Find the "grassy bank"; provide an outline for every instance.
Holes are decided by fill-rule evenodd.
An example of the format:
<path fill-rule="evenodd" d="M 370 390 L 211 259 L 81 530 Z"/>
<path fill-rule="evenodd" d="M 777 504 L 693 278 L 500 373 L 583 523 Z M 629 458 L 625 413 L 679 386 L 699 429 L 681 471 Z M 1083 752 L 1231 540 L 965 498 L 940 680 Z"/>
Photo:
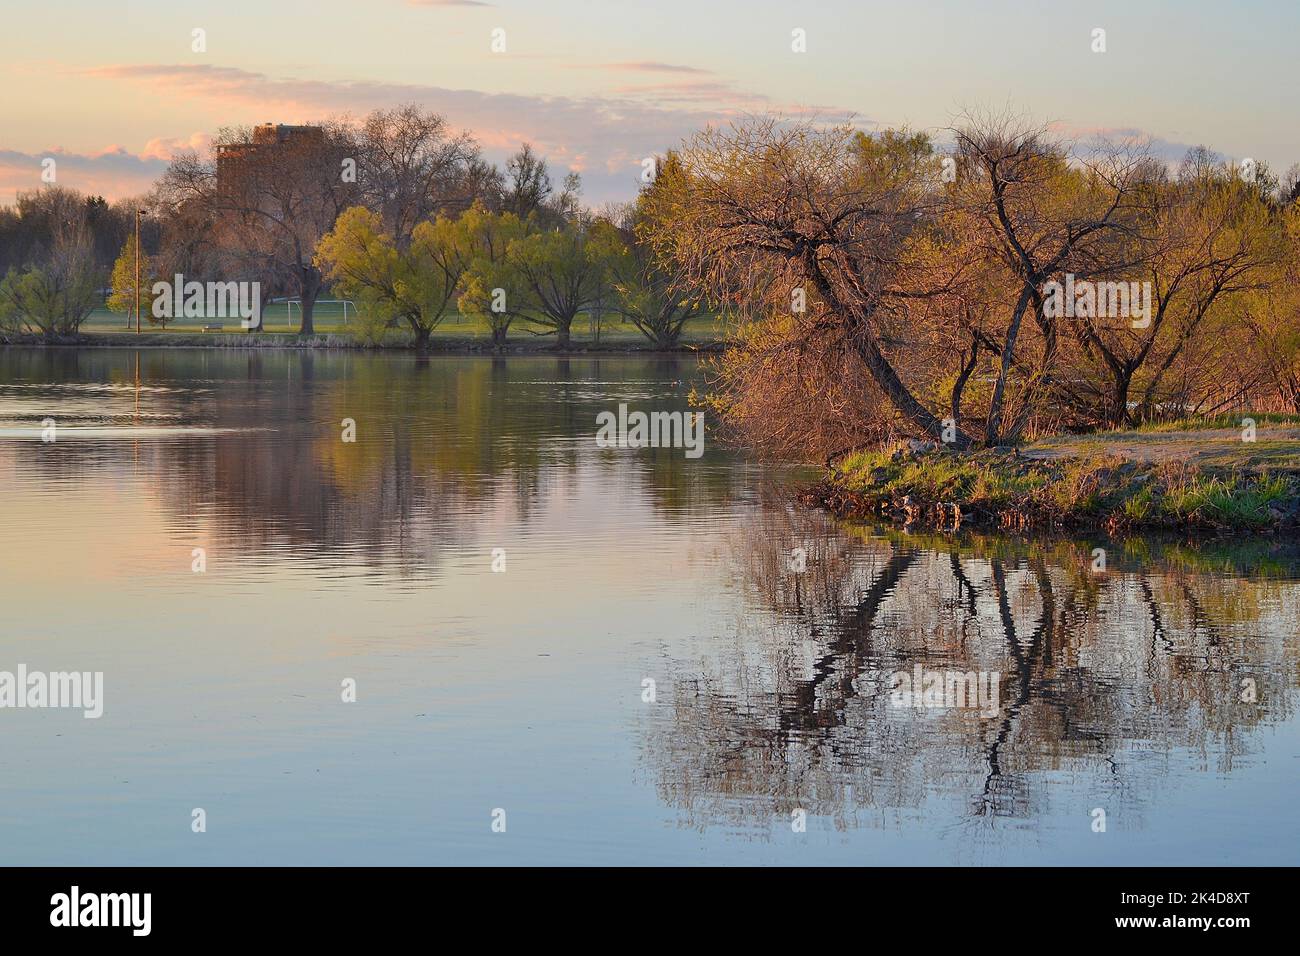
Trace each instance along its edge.
<path fill-rule="evenodd" d="M 366 343 L 345 332 L 318 333 L 309 337 L 295 333 L 201 332 L 173 330 L 162 332 L 146 330 L 140 334 L 132 332 L 105 332 L 64 337 L 52 340 L 37 336 L 0 336 L 0 346 L 47 348 L 227 348 L 234 349 L 275 348 L 408 350 L 415 347 L 410 336 L 395 336 L 378 345 Z M 624 354 L 659 352 L 647 340 L 593 341 L 574 336 L 568 349 L 558 350 L 554 337 L 513 337 L 498 351 L 487 337 L 436 335 L 430 339 L 429 352 L 446 354 L 470 354 L 479 353 L 512 354 L 522 353 L 579 354 L 593 353 Z M 682 342 L 670 352 L 697 352 L 722 349 L 722 342 Z"/>
<path fill-rule="evenodd" d="M 302 338 L 297 332 L 300 315 L 296 309 L 290 313 L 283 304 L 275 304 L 264 312 L 262 332 L 249 333 L 239 327 L 238 319 L 223 320 L 221 331 L 203 331 L 209 320 L 179 319 L 164 329 L 146 324 L 140 334 L 126 327 L 126 317 L 97 308 L 82 326 L 80 334 L 50 341 L 38 335 L 0 335 L 0 345 L 104 347 L 210 347 L 412 348 L 414 339 L 409 330 L 400 328 L 389 331 L 380 346 L 359 341 L 337 305 L 319 305 L 314 321 L 315 335 Z M 598 335 L 586 314 L 580 314 L 572 326 L 570 352 L 632 352 L 655 351 L 651 343 L 637 328 L 608 314 L 603 317 Z M 441 352 L 492 352 L 491 330 L 483 318 L 451 312 L 432 332 L 429 349 Z M 714 316 L 702 316 L 689 320 L 682 329 L 678 350 L 718 349 L 725 338 L 722 323 Z M 540 330 L 520 321 L 512 327 L 504 352 L 556 351 L 556 336 L 535 334 Z"/>
<path fill-rule="evenodd" d="M 1009 530 L 1044 528 L 1099 529 L 1112 533 L 1140 529 L 1195 529 L 1213 532 L 1267 532 L 1300 528 L 1300 462 L 1286 461 L 1286 467 L 1257 466 L 1249 456 L 1251 446 L 1237 441 L 1241 462 L 1229 460 L 1210 466 L 1179 459 L 1141 460 L 1098 449 L 1035 457 L 1034 450 L 989 450 L 961 456 L 941 449 L 925 451 L 860 452 L 847 456 L 832 469 L 825 480 L 805 493 L 805 498 L 843 516 L 878 517 L 908 525 L 944 528 L 971 526 Z"/>

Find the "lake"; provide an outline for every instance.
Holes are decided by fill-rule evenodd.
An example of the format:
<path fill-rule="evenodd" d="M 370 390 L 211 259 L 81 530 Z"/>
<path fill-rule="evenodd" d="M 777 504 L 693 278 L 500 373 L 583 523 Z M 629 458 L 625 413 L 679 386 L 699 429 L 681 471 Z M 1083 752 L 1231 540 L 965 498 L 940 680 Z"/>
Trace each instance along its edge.
<path fill-rule="evenodd" d="M 103 672 L 102 717 L 71 708 L 0 708 L 0 860 L 7 864 L 1254 864 L 1299 862 L 1300 557 L 1292 543 L 1266 538 L 1193 545 L 1183 541 L 928 535 L 840 522 L 791 500 L 803 471 L 753 461 L 709 432 L 700 458 L 676 448 L 598 448 L 596 416 L 619 408 L 683 412 L 704 375 L 691 357 L 417 357 L 411 354 L 215 349 L 0 349 L 0 671 Z M 978 702 L 928 691 L 954 674 L 979 676 Z"/>

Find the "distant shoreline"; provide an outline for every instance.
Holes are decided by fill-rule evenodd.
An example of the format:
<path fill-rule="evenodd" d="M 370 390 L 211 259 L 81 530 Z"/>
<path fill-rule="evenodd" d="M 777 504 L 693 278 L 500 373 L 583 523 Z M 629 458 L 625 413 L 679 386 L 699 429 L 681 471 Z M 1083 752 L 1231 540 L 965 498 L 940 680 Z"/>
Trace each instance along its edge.
<path fill-rule="evenodd" d="M 0 348 L 50 349 L 105 348 L 142 348 L 283 349 L 403 352 L 419 353 L 418 349 L 411 343 L 373 345 L 358 342 L 349 336 L 329 332 L 306 337 L 294 333 L 238 333 L 121 332 L 117 333 L 96 333 L 53 339 L 36 336 L 0 338 Z M 422 354 L 496 355 L 529 354 L 565 356 L 594 354 L 675 355 L 719 352 L 726 346 L 723 342 L 689 343 L 670 349 L 626 343 L 572 343 L 562 350 L 552 341 L 540 340 L 532 344 L 526 340 L 513 341 L 499 348 L 481 340 L 469 337 L 462 339 L 436 339 Z"/>

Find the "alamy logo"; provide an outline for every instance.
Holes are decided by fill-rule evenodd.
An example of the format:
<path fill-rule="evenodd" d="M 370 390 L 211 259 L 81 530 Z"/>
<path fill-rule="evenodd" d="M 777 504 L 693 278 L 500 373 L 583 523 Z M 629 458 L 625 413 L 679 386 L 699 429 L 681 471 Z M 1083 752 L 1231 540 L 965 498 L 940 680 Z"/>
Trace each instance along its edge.
<path fill-rule="evenodd" d="M 151 931 L 151 893 L 81 893 L 78 886 L 73 885 L 69 893 L 56 893 L 51 898 L 50 925 L 56 927 L 131 927 L 135 936 L 148 936 Z"/>
<path fill-rule="evenodd" d="M 964 672 L 952 670 L 925 670 L 917 663 L 911 672 L 899 671 L 890 675 L 890 702 L 893 707 L 932 708 L 941 709 L 962 708 L 978 709 L 983 717 L 994 717 L 1000 710 L 1000 672 Z"/>
<path fill-rule="evenodd" d="M 704 448 L 704 413 L 628 411 L 627 404 L 619 404 L 617 415 L 611 411 L 599 412 L 596 417 L 597 426 L 596 445 L 602 448 L 657 448 L 661 447 L 684 448 L 686 458 L 695 459 L 702 456 Z"/>
<path fill-rule="evenodd" d="M 29 672 L 25 664 L 19 664 L 16 671 L 0 671 L 0 708 L 65 708 L 82 709 L 84 719 L 97 719 L 103 714 L 103 672 Z"/>
<path fill-rule="evenodd" d="M 1044 316 L 1048 318 L 1094 318 L 1129 319 L 1133 328 L 1145 329 L 1151 325 L 1151 282 L 1127 282 L 1076 280 L 1073 274 L 1065 274 L 1063 283 L 1053 280 L 1044 284 L 1042 288 Z"/>
<path fill-rule="evenodd" d="M 227 281 L 202 283 L 197 281 L 185 282 L 183 274 L 175 274 L 173 282 L 157 281 L 152 288 L 153 300 L 152 313 L 155 318 L 239 318 L 241 327 L 247 330 L 255 330 L 261 327 L 261 293 L 260 282 Z"/>

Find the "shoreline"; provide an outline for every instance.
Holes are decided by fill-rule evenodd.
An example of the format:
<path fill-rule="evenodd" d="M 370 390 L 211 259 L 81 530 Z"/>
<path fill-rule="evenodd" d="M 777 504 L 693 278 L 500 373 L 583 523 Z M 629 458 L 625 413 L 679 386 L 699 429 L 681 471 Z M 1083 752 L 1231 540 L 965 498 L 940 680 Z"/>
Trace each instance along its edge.
<path fill-rule="evenodd" d="M 1209 466 L 1180 461 L 1143 461 L 1103 454 L 1041 458 L 1003 449 L 960 455 L 944 450 L 890 453 L 857 452 L 831 467 L 821 482 L 800 489 L 797 498 L 841 518 L 880 520 L 900 527 L 950 532 L 965 529 L 1015 534 L 1041 531 L 1100 532 L 1112 535 L 1133 532 L 1193 532 L 1206 535 L 1268 535 L 1300 532 L 1300 467 Z"/>
<path fill-rule="evenodd" d="M 596 354 L 657 355 L 673 356 L 720 352 L 726 345 L 722 342 L 686 343 L 670 349 L 627 343 L 573 343 L 562 349 L 553 343 L 511 342 L 500 348 L 476 338 L 451 338 L 436 341 L 423 351 L 410 343 L 374 345 L 356 342 L 351 337 L 334 333 L 321 333 L 305 338 L 297 333 L 241 333 L 109 332 L 53 339 L 40 337 L 0 338 L 0 348 L 35 349 L 88 349 L 121 348 L 176 349 L 199 348 L 255 350 L 260 349 L 285 349 L 396 352 L 430 355 L 538 355 L 571 356 Z"/>

